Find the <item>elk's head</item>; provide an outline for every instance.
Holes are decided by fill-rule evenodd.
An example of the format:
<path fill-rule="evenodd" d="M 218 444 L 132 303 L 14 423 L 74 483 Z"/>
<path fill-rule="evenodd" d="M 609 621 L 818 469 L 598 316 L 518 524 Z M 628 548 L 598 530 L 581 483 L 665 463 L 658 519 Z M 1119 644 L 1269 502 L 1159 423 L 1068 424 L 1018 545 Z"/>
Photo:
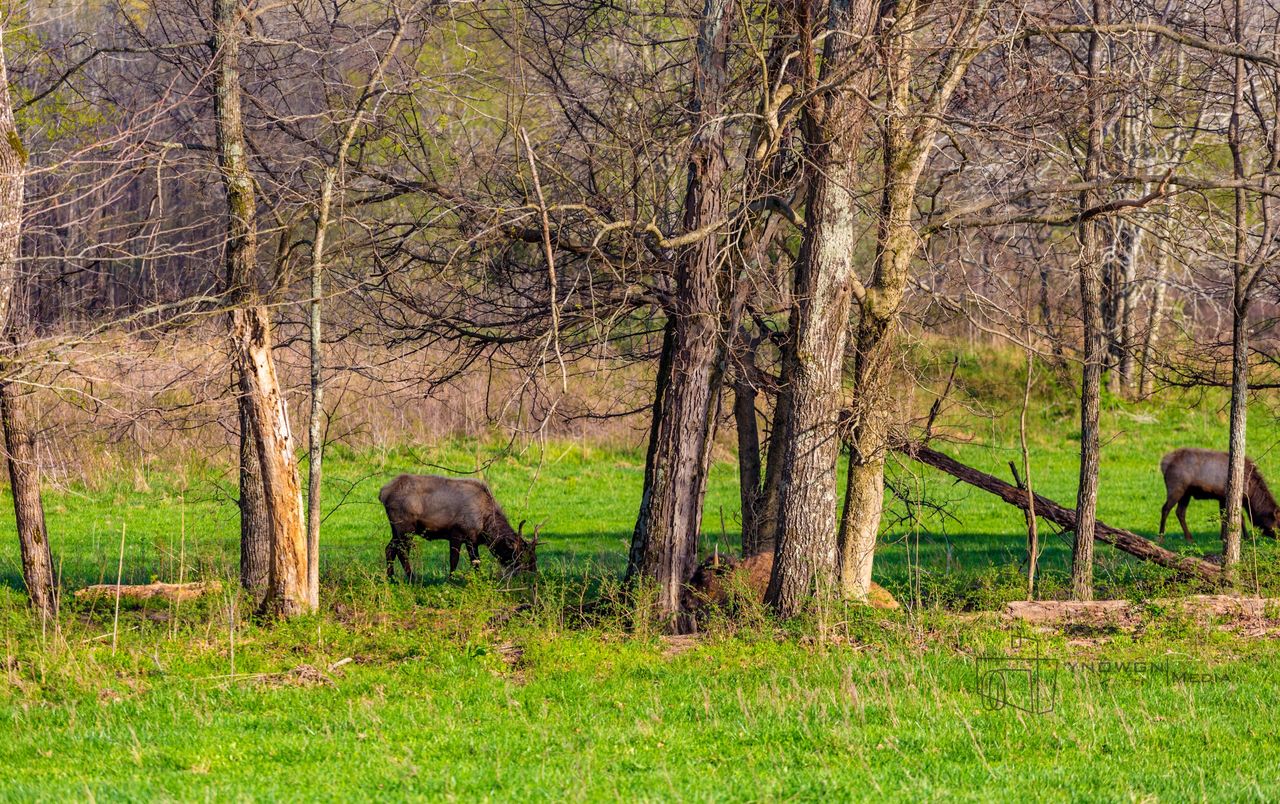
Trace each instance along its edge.
<path fill-rule="evenodd" d="M 1276 538 L 1277 523 L 1277 512 L 1273 510 L 1259 513 L 1251 517 L 1255 526 L 1260 529 L 1267 538 Z"/>
<path fill-rule="evenodd" d="M 536 571 L 536 550 L 539 540 L 540 529 L 544 523 L 540 523 L 534 527 L 528 540 L 524 539 L 523 530 L 526 520 L 521 520 L 516 530 L 515 551 L 512 567 L 514 570 L 531 572 Z"/>

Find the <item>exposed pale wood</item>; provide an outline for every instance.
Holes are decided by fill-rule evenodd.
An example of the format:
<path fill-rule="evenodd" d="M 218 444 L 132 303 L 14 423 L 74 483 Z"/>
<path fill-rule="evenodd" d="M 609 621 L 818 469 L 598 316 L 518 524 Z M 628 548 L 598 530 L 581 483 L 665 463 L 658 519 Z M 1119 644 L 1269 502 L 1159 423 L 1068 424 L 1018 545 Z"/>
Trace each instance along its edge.
<path fill-rule="evenodd" d="M 309 572 L 300 483 L 288 413 L 273 363 L 270 314 L 255 281 L 257 247 L 256 206 L 253 178 L 249 170 L 241 107 L 240 46 L 247 7 L 239 0 L 213 0 L 213 93 L 218 160 L 228 204 L 225 256 L 228 294 L 233 306 L 229 316 L 229 333 L 248 429 L 256 449 L 270 535 L 270 556 L 267 589 L 261 605 L 264 611 L 286 617 L 315 609 L 307 587 Z"/>

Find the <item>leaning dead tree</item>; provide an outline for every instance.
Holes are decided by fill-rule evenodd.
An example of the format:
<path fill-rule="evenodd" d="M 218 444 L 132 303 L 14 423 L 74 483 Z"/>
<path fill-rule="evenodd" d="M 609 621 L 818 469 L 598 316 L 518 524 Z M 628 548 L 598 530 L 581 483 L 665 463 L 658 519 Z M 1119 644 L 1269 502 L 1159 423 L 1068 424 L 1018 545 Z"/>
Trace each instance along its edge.
<path fill-rule="evenodd" d="M 41 497 L 39 472 L 32 434 L 29 426 L 28 393 L 6 376 L 16 368 L 10 356 L 0 368 L 5 377 L 0 379 L 0 423 L 3 427 L 7 450 L 5 456 L 10 480 L 22 560 L 23 577 L 32 606 L 41 617 L 52 617 L 56 611 L 55 579 Z M 3 33 L 0 29 L 0 331 L 4 337 L 0 349 L 16 354 L 18 329 L 13 313 L 16 292 L 20 274 L 18 261 L 21 242 L 26 154 L 16 126 L 3 49 Z"/>
<path fill-rule="evenodd" d="M 1028 495 L 1027 491 L 964 464 L 938 451 L 919 443 L 911 443 L 899 447 L 899 451 L 913 459 L 951 475 L 962 481 L 996 495 L 1009 504 L 1027 512 L 1033 499 L 1035 514 L 1066 530 L 1075 531 L 1079 522 L 1078 513 L 1038 494 Z M 1213 583 L 1221 581 L 1224 573 L 1221 568 L 1205 560 L 1172 552 L 1137 534 L 1107 525 L 1099 521 L 1095 523 L 1093 538 L 1136 557 L 1176 571 L 1182 575 Z"/>

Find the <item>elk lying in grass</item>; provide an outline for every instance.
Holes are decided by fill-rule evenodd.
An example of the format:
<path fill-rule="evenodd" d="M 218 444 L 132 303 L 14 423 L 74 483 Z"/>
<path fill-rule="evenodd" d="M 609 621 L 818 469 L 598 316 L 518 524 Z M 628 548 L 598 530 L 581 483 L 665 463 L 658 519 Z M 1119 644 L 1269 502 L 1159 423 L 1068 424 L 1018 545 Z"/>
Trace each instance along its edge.
<path fill-rule="evenodd" d="M 1187 542 L 1193 541 L 1185 517 L 1188 504 L 1192 499 L 1217 499 L 1221 512 L 1225 507 L 1228 466 L 1228 453 L 1196 448 L 1181 448 L 1166 454 L 1160 464 L 1166 487 L 1167 496 L 1161 511 L 1159 539 L 1163 540 L 1169 511 L 1177 506 L 1177 516 Z M 1245 488 L 1242 508 L 1245 516 L 1267 536 L 1274 538 L 1277 524 L 1277 503 L 1256 465 L 1251 460 L 1245 459 Z"/>
<path fill-rule="evenodd" d="M 385 485 L 379 494 L 391 527 L 392 535 L 385 552 L 388 579 L 394 579 L 394 561 L 399 560 L 407 579 L 414 579 L 409 554 L 415 533 L 427 540 L 447 540 L 450 546 L 449 565 L 451 573 L 456 570 L 461 547 L 466 547 L 473 565 L 478 564 L 478 545 L 484 544 L 507 571 L 535 570 L 538 528 L 534 529 L 531 540 L 523 539 L 523 522 L 514 530 L 486 483 L 475 479 L 401 474 Z"/>
<path fill-rule="evenodd" d="M 681 605 L 687 613 L 696 614 L 709 606 L 725 606 L 731 604 L 736 594 L 749 595 L 751 600 L 757 603 L 763 602 L 773 569 L 774 553 L 766 552 L 742 559 L 735 559 L 718 554 L 709 557 L 700 564 L 686 585 Z M 901 607 L 889 592 L 873 582 L 866 603 L 875 608 L 891 610 Z"/>

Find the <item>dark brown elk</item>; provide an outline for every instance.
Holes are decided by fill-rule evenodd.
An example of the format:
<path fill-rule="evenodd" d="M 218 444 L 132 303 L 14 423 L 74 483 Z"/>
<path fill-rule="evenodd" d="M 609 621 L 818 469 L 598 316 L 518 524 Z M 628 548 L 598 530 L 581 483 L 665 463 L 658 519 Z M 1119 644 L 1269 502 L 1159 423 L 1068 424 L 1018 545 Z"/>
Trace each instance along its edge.
<path fill-rule="evenodd" d="M 446 540 L 450 543 L 449 567 L 451 573 L 456 570 L 461 547 L 466 547 L 473 565 L 478 564 L 478 545 L 484 544 L 507 571 L 533 571 L 536 567 L 537 527 L 529 541 L 523 538 L 523 521 L 514 529 L 487 485 L 476 479 L 400 474 L 382 488 L 378 496 L 386 511 L 392 534 L 385 552 L 388 579 L 394 579 L 394 563 L 398 559 L 408 580 L 414 578 L 409 556 L 414 534 L 429 540 Z"/>
<path fill-rule="evenodd" d="M 1193 540 L 1185 518 L 1188 503 L 1193 499 L 1210 499 L 1218 501 L 1220 510 L 1225 509 L 1226 489 L 1228 469 L 1228 456 L 1225 452 L 1196 448 L 1181 448 L 1166 454 L 1160 464 L 1166 487 L 1166 500 L 1161 511 L 1159 538 L 1163 540 L 1169 511 L 1176 506 L 1178 519 L 1187 541 Z M 1268 537 L 1274 537 L 1277 525 L 1278 504 L 1253 461 L 1245 459 L 1245 489 L 1242 507 L 1244 515 Z"/>

